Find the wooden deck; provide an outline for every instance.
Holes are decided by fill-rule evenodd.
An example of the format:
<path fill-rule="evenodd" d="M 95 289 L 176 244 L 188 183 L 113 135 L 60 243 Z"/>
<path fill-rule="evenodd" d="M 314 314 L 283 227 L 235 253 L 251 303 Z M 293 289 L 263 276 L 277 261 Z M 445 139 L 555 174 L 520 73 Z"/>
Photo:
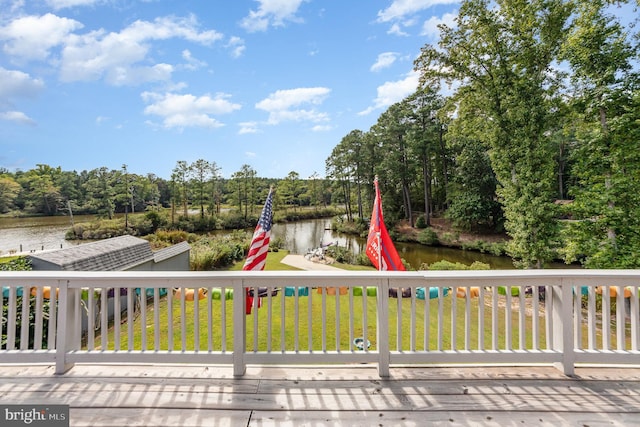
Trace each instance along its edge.
<path fill-rule="evenodd" d="M 576 368 L 576 377 L 568 378 L 552 367 L 489 367 L 485 368 L 437 367 L 414 367 L 392 368 L 390 378 L 381 380 L 374 366 L 362 365 L 332 367 L 294 366 L 250 366 L 243 378 L 234 378 L 230 366 L 171 365 L 167 366 L 78 365 L 62 376 L 55 375 L 52 366 L 0 366 L 0 403 L 5 404 L 70 404 L 70 426 L 77 426 L 347 426 L 416 426 L 435 425 L 458 426 L 480 425 L 495 426 L 601 426 L 640 426 L 640 368 Z"/>

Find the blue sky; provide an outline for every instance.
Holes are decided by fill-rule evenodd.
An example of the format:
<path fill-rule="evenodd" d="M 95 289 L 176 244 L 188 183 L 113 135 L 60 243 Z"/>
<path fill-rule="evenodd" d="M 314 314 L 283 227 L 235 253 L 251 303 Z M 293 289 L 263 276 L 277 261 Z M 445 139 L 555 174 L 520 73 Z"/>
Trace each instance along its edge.
<path fill-rule="evenodd" d="M 356 128 L 367 132 L 383 110 L 416 90 L 417 78 L 412 64 L 424 44 L 435 40 L 437 22 L 451 21 L 459 5 L 457 1 L 441 0 L 352 1 L 336 0 L 36 0 L 0 0 L 0 166 L 11 171 L 28 170 L 40 163 L 78 172 L 101 167 L 116 169 L 127 163 L 129 172 L 169 177 L 178 160 L 192 162 L 200 158 L 216 163 L 226 178 L 248 163 L 262 177 L 282 178 L 293 170 L 305 179 L 315 172 L 324 177 L 326 159 L 343 137 Z"/>

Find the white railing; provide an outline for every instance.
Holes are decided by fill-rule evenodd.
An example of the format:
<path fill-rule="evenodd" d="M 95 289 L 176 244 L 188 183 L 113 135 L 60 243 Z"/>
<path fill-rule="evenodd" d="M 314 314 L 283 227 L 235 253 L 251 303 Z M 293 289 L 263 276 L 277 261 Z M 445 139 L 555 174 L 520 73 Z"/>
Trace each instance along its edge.
<path fill-rule="evenodd" d="M 363 272 L 0 272 L 3 312 L 0 363 L 52 363 L 61 374 L 77 363 L 180 363 L 233 364 L 235 375 L 243 375 L 247 364 L 291 364 L 376 363 L 381 376 L 388 376 L 392 364 L 553 364 L 569 376 L 577 363 L 602 364 L 640 364 L 640 316 L 639 303 L 640 271 L 626 270 L 574 270 Z M 246 290 L 266 295 L 254 301 L 251 315 L 244 314 Z"/>

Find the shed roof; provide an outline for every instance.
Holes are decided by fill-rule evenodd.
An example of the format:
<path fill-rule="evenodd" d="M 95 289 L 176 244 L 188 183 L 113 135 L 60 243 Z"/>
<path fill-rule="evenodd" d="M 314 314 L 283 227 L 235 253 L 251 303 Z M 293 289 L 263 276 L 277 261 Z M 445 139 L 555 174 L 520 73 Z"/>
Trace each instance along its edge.
<path fill-rule="evenodd" d="M 129 235 L 125 235 L 107 239 L 63 249 L 30 256 L 36 259 L 59 266 L 62 270 L 83 271 L 116 271 L 125 270 L 129 267 L 145 262 L 154 260 L 154 255 L 148 241 Z"/>

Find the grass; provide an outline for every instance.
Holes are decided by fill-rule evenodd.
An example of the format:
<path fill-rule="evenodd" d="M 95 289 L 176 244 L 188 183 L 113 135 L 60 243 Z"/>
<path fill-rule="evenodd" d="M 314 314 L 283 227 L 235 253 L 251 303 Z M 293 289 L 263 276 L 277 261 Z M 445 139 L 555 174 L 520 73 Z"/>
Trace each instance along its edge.
<path fill-rule="evenodd" d="M 351 349 L 351 337 L 363 337 L 363 314 L 366 306 L 368 323 L 367 338 L 371 341 L 372 349 L 376 347 L 376 297 L 348 296 L 319 295 L 316 289 L 312 289 L 310 297 L 302 296 L 298 298 L 277 296 L 262 299 L 262 307 L 257 310 L 258 333 L 254 334 L 254 316 L 247 317 L 246 348 L 264 351 L 268 348 L 293 350 L 296 343 L 298 351 L 338 350 L 345 351 Z M 479 299 L 471 299 L 469 327 L 465 322 L 465 299 L 456 299 L 457 317 L 454 322 L 451 317 L 454 298 L 450 296 L 442 299 L 442 342 L 438 341 L 438 328 L 439 314 L 437 298 L 428 302 L 428 315 L 425 311 L 425 300 L 416 300 L 415 322 L 411 325 L 411 299 L 390 300 L 390 345 L 393 350 L 411 350 L 415 346 L 416 350 L 463 349 L 465 344 L 465 334 L 469 333 L 469 348 L 491 348 L 493 339 L 491 334 L 492 310 L 484 304 L 483 316 L 485 327 L 484 344 L 480 347 L 478 333 Z M 157 307 L 160 325 L 168 325 L 170 315 L 172 327 L 171 340 L 168 327 L 164 326 L 160 333 L 159 349 L 231 351 L 233 335 L 232 301 L 211 300 L 212 311 L 208 310 L 209 299 L 199 300 L 197 317 L 194 301 L 185 301 L 183 318 L 180 299 L 173 299 L 173 308 L 169 310 L 167 298 L 162 298 Z M 133 349 L 140 350 L 144 346 L 142 337 L 146 336 L 146 350 L 155 349 L 154 308 L 152 303 L 147 305 L 146 324 L 142 324 L 143 317 L 139 312 L 133 322 L 134 336 Z M 265 270 L 299 270 L 281 263 L 288 251 L 269 252 Z M 505 308 L 501 306 L 498 310 L 499 327 L 498 344 L 503 349 L 507 340 L 505 334 Z M 512 323 L 512 347 L 517 347 L 519 342 L 518 329 L 519 313 L 513 309 L 510 314 Z M 127 324 L 123 321 L 119 350 L 129 349 L 127 338 Z M 114 328 L 110 327 L 108 338 L 108 348 L 114 350 Z M 544 319 L 540 317 L 541 345 L 545 346 Z M 528 347 L 532 347 L 533 337 L 528 326 L 525 339 Z M 452 327 L 456 328 L 456 345 L 451 345 Z M 233 265 L 232 270 L 241 270 L 243 262 Z M 349 325 L 349 311 L 354 313 L 353 325 Z M 267 330 L 269 312 L 271 316 L 272 330 Z M 99 336 L 94 344 L 99 348 L 101 342 Z M 286 319 L 286 327 L 282 328 L 282 319 Z M 402 313 L 398 327 L 398 311 Z M 312 302 L 309 316 L 308 311 L 310 298 Z M 226 325 L 226 332 L 222 333 L 222 325 Z M 360 266 L 358 270 L 372 268 Z M 296 315 L 298 327 L 294 328 Z"/>

